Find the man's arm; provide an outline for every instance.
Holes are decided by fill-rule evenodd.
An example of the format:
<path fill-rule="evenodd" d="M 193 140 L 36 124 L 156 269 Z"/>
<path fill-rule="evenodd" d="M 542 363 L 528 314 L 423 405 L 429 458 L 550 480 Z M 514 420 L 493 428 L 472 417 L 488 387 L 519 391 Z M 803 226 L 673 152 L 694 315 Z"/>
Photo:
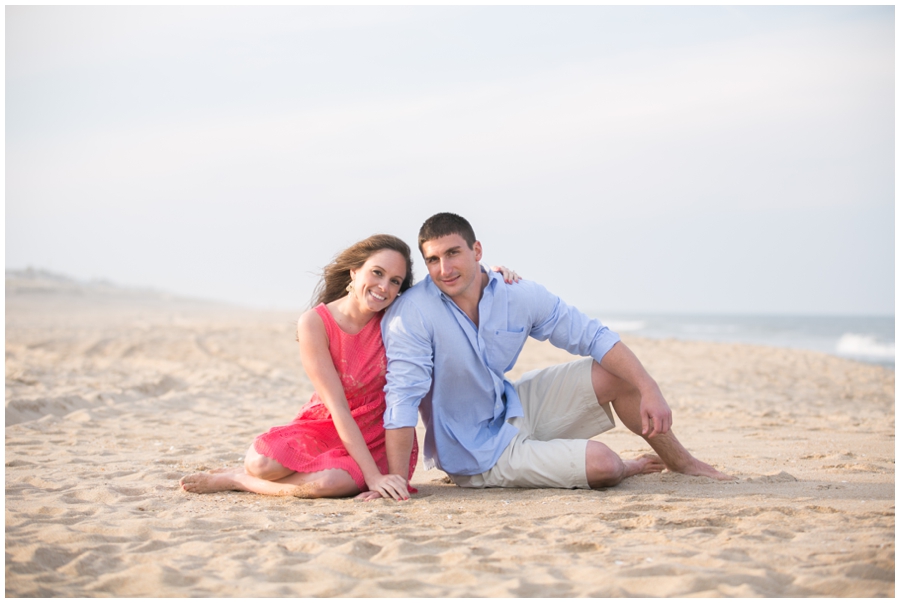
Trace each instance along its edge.
<path fill-rule="evenodd" d="M 401 476 L 407 479 L 415 432 L 414 426 L 392 429 L 386 429 L 385 435 L 386 453 L 389 468 L 387 474 Z M 370 490 L 357 495 L 356 499 L 366 501 L 382 498 L 382 494 L 376 490 Z"/>
<path fill-rule="evenodd" d="M 576 355 L 593 357 L 597 362 L 601 362 L 606 353 L 619 341 L 618 335 L 603 325 L 599 320 L 590 318 L 573 306 L 569 305 L 537 283 L 529 283 L 528 300 L 524 305 L 530 308 L 532 325 L 530 335 L 539 340 L 548 340 L 555 346 Z"/>
<path fill-rule="evenodd" d="M 384 414 L 385 442 L 389 475 L 398 475 L 408 480 L 410 462 L 418 417 L 418 405 L 430 389 L 433 363 L 433 358 L 428 331 L 421 316 L 415 307 L 401 308 L 401 304 L 406 302 L 406 298 L 395 302 L 382 320 L 382 336 L 387 357 L 387 370 L 385 392 L 386 409 Z M 382 497 L 376 490 L 360 493 L 356 498 L 362 500 L 372 500 Z"/>
<path fill-rule="evenodd" d="M 533 307 L 537 313 L 531 335 L 541 340 L 548 339 L 553 345 L 578 355 L 593 357 L 604 369 L 635 387 L 641 394 L 640 410 L 642 422 L 642 434 L 647 437 L 667 433 L 672 423 L 672 413 L 658 386 L 629 348 L 619 340 L 618 335 L 610 330 L 597 320 L 588 317 L 539 285 L 532 294 Z"/>
<path fill-rule="evenodd" d="M 386 410 L 384 417 L 386 451 L 390 474 L 408 476 L 411 455 L 416 435 L 415 429 L 418 419 L 418 406 L 431 387 L 433 356 L 430 333 L 421 314 L 412 304 L 405 303 L 405 307 L 399 306 L 391 310 L 382 322 L 382 332 L 387 358 Z"/>
<path fill-rule="evenodd" d="M 623 342 L 617 342 L 603 357 L 600 365 L 610 373 L 622 379 L 638 389 L 641 395 L 640 411 L 642 426 L 642 435 L 646 437 L 653 437 L 659 434 L 667 433 L 672 424 L 672 413 L 662 394 L 658 385 L 655 381 L 647 372 L 633 352 Z"/>
<path fill-rule="evenodd" d="M 385 436 L 386 452 L 390 474 L 394 474 L 401 475 L 405 477 L 408 475 L 410 459 L 412 452 L 413 444 L 415 437 L 415 427 L 402 427 L 404 428 L 386 429 Z"/>

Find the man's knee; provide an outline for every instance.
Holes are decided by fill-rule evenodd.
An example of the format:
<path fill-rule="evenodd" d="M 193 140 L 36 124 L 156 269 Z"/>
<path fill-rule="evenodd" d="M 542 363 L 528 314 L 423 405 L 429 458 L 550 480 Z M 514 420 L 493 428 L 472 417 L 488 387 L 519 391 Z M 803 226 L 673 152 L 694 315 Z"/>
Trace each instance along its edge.
<path fill-rule="evenodd" d="M 620 457 L 601 442 L 589 441 L 586 451 L 586 474 L 588 485 L 592 488 L 612 487 L 618 484 L 624 479 L 625 467 Z"/>

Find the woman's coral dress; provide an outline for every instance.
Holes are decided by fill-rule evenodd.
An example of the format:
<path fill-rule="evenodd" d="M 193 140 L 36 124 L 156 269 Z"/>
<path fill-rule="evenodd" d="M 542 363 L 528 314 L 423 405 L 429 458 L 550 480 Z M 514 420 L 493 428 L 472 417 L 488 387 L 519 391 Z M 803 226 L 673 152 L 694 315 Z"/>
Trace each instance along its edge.
<path fill-rule="evenodd" d="M 383 417 L 385 411 L 386 357 L 380 329 L 383 312 L 379 313 L 369 321 L 359 333 L 351 335 L 341 330 L 324 303 L 314 307 L 324 322 L 332 359 L 340 377 L 351 412 L 380 471 L 384 474 L 388 474 Z M 327 469 L 343 469 L 350 474 L 361 491 L 368 490 L 360 468 L 343 446 L 330 413 L 318 394 L 314 393 L 312 397 L 289 425 L 274 427 L 255 439 L 254 448 L 260 454 L 277 461 L 286 467 L 301 473 L 312 473 Z M 417 459 L 417 444 L 415 440 L 410 460 L 408 479 L 412 478 Z"/>

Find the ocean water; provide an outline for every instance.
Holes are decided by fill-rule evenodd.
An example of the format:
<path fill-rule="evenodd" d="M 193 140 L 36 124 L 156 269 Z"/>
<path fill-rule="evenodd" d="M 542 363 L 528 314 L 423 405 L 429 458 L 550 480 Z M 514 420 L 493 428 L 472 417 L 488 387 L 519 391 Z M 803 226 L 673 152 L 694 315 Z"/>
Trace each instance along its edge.
<path fill-rule="evenodd" d="M 837 356 L 894 368 L 895 358 L 894 316 L 762 316 L 740 315 L 683 315 L 641 314 L 617 312 L 591 312 L 590 314 L 616 332 L 657 339 L 667 338 L 752 344 L 819 351 Z"/>

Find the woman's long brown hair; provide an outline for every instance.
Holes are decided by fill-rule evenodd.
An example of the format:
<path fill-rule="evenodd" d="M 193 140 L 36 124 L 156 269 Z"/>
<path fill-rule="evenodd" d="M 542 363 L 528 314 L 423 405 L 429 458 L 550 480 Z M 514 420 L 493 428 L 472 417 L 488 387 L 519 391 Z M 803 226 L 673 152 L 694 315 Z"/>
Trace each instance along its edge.
<path fill-rule="evenodd" d="M 367 259 L 375 253 L 385 249 L 394 250 L 402 255 L 406 263 L 406 274 L 400 288 L 401 293 L 410 288 L 413 282 L 412 263 L 409 246 L 400 239 L 392 235 L 382 234 L 376 234 L 358 242 L 337 254 L 330 264 L 324 267 L 321 279 L 314 292 L 312 307 L 322 303 L 326 304 L 343 297 L 347 293 L 346 289 L 351 280 L 350 271 L 360 269 Z"/>

